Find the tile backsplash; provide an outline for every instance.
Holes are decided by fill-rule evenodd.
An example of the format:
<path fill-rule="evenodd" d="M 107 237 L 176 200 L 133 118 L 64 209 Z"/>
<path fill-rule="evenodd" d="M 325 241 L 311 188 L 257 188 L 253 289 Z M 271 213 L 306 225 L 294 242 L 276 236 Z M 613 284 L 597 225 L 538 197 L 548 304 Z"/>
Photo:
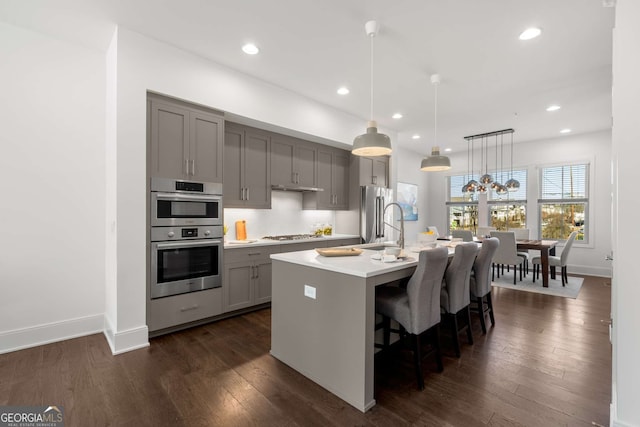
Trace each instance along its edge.
<path fill-rule="evenodd" d="M 272 209 L 246 209 L 224 208 L 224 224 L 228 226 L 227 239 L 236 239 L 235 221 L 246 220 L 247 238 L 259 238 L 269 235 L 294 234 L 304 234 L 311 233 L 312 226 L 317 223 L 329 223 L 335 227 L 335 212 L 324 210 L 302 210 L 302 193 L 287 191 L 272 191 Z"/>

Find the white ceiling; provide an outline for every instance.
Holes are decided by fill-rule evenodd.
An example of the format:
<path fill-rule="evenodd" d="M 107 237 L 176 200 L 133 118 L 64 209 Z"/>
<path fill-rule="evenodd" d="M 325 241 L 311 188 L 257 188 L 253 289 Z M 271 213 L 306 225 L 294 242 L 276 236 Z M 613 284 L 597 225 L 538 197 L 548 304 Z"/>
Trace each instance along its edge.
<path fill-rule="evenodd" d="M 614 8 L 603 6 L 603 0 L 271 0 L 200 1 L 196 0 L 3 0 L 0 4 L 0 20 L 104 50 L 116 24 L 192 52 L 362 118 L 364 131 L 370 108 L 370 41 L 363 28 L 366 21 L 376 19 L 382 28 L 374 41 L 374 117 L 381 127 L 397 131 L 397 143 L 426 154 L 433 144 L 434 90 L 429 78 L 435 72 L 442 76 L 438 91 L 438 144 L 443 147 L 466 151 L 464 136 L 514 127 L 515 142 L 559 137 L 561 128 L 572 128 L 574 134 L 611 128 L 611 73 Z M 518 39 L 519 32 L 532 25 L 543 29 L 541 37 L 525 42 Z M 247 56 L 239 49 L 246 41 L 253 41 L 262 49 L 259 55 Z M 346 96 L 336 95 L 336 89 L 345 84 L 352 92 Z M 551 113 L 544 111 L 549 104 L 561 104 L 561 110 Z M 396 121 L 390 116 L 400 111 L 405 117 Z M 419 141 L 410 138 L 416 133 L 423 136 Z"/>

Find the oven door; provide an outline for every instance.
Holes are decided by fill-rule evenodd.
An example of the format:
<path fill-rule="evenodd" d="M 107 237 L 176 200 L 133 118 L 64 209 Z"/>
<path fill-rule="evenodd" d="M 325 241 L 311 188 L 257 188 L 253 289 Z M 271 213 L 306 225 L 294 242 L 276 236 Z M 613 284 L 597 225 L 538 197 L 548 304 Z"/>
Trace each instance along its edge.
<path fill-rule="evenodd" d="M 222 286 L 221 276 L 223 244 L 221 240 L 209 239 L 205 240 L 195 240 L 180 242 L 151 242 L 151 284 L 150 295 L 151 299 L 208 289 Z"/>
<path fill-rule="evenodd" d="M 151 226 L 181 226 L 204 225 L 222 225 L 222 196 L 216 195 L 186 194 L 158 192 L 151 192 Z"/>

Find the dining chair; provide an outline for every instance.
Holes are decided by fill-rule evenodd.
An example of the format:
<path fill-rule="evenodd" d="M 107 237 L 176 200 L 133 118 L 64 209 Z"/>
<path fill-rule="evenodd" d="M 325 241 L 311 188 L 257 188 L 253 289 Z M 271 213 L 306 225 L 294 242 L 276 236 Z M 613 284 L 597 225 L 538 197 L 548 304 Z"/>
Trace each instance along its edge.
<path fill-rule="evenodd" d="M 513 231 L 515 234 L 516 240 L 530 240 L 530 229 L 526 228 L 509 228 L 508 231 Z M 523 251 L 517 251 L 518 256 L 523 257 L 524 266 L 525 268 L 524 273 L 525 277 L 529 271 L 529 259 L 530 255 L 528 249 Z"/>
<path fill-rule="evenodd" d="M 561 267 L 561 278 L 563 288 L 568 283 L 567 266 L 567 261 L 569 253 L 579 231 L 573 231 L 568 238 L 562 251 L 560 256 L 549 256 L 549 267 Z M 536 274 L 540 277 L 541 257 L 533 257 L 532 262 L 534 268 L 533 275 L 533 282 L 535 282 Z"/>
<path fill-rule="evenodd" d="M 499 246 L 499 240 L 494 237 L 486 238 L 482 241 L 482 246 L 474 261 L 470 283 L 471 311 L 477 311 L 480 315 L 480 321 L 483 334 L 486 334 L 485 312 L 489 314 L 492 326 L 495 326 L 495 321 L 491 293 L 492 289 L 491 282 L 491 269 L 494 256 Z"/>
<path fill-rule="evenodd" d="M 491 232 L 496 230 L 496 228 L 495 227 L 487 226 L 478 226 L 476 230 L 476 236 L 480 237 L 489 236 Z"/>
<path fill-rule="evenodd" d="M 448 260 L 448 250 L 445 246 L 431 249 L 420 251 L 417 268 L 409 280 L 405 288 L 394 286 L 379 286 L 376 290 L 375 304 L 376 312 L 383 316 L 383 339 L 385 350 L 389 347 L 391 329 L 390 320 L 394 319 L 407 334 L 411 337 L 415 371 L 419 390 L 424 389 L 424 382 L 421 364 L 422 357 L 421 350 L 421 336 L 424 332 L 430 331 L 432 351 L 435 355 L 437 366 L 439 373 L 443 370 L 442 358 L 440 349 L 439 326 L 441 318 L 439 294 Z M 400 333 L 399 329 L 392 332 Z"/>
<path fill-rule="evenodd" d="M 473 242 L 467 242 L 456 245 L 454 255 L 445 272 L 440 295 L 440 303 L 442 315 L 450 322 L 453 337 L 454 349 L 456 357 L 460 357 L 460 345 L 458 336 L 460 332 L 466 329 L 469 344 L 473 344 L 473 339 L 471 330 L 470 313 L 470 279 L 472 267 L 478 250 L 478 245 Z M 458 317 L 462 314 L 464 314 L 466 326 L 459 327 Z"/>
<path fill-rule="evenodd" d="M 517 248 L 515 234 L 513 231 L 492 231 L 491 236 L 499 239 L 499 245 L 493 259 L 494 273 L 496 270 L 499 278 L 501 268 L 504 275 L 504 267 L 505 265 L 514 267 L 514 285 L 516 284 L 517 268 L 519 265 L 520 269 L 520 281 L 522 281 L 522 272 L 523 258 L 517 255 Z"/>
<path fill-rule="evenodd" d="M 470 230 L 454 229 L 456 230 L 452 230 L 452 237 L 455 238 L 462 238 L 462 240 L 466 242 L 470 242 L 473 241 L 473 234 Z"/>

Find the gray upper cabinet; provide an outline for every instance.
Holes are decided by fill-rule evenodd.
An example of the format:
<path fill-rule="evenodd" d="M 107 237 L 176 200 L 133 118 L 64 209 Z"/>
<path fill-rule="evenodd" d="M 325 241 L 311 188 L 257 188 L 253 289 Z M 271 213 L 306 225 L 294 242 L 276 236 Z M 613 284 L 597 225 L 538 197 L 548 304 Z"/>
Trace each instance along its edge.
<path fill-rule="evenodd" d="M 270 135 L 266 132 L 252 128 L 227 122 L 225 126 L 224 141 L 224 201 L 225 207 L 234 208 L 260 208 L 269 209 L 271 205 L 270 144 Z"/>
<path fill-rule="evenodd" d="M 317 182 L 317 149 L 315 144 L 310 143 L 291 137 L 276 134 L 272 134 L 271 145 L 271 181 L 272 185 L 296 186 L 315 187 Z"/>
<path fill-rule="evenodd" d="M 169 100 L 150 97 L 150 111 L 149 118 L 151 161 L 150 168 L 150 175 L 162 177 L 210 182 L 222 182 L 223 176 L 223 139 L 224 119 L 220 116 L 177 101 L 174 103 Z"/>
<path fill-rule="evenodd" d="M 385 156 L 371 157 L 353 156 L 359 168 L 359 185 L 363 186 L 370 185 L 385 187 L 389 187 L 389 157 Z"/>
<path fill-rule="evenodd" d="M 350 153 L 344 150 L 321 146 L 318 150 L 317 186 L 324 189 L 324 191 L 303 194 L 303 209 L 348 210 L 349 160 Z"/>

